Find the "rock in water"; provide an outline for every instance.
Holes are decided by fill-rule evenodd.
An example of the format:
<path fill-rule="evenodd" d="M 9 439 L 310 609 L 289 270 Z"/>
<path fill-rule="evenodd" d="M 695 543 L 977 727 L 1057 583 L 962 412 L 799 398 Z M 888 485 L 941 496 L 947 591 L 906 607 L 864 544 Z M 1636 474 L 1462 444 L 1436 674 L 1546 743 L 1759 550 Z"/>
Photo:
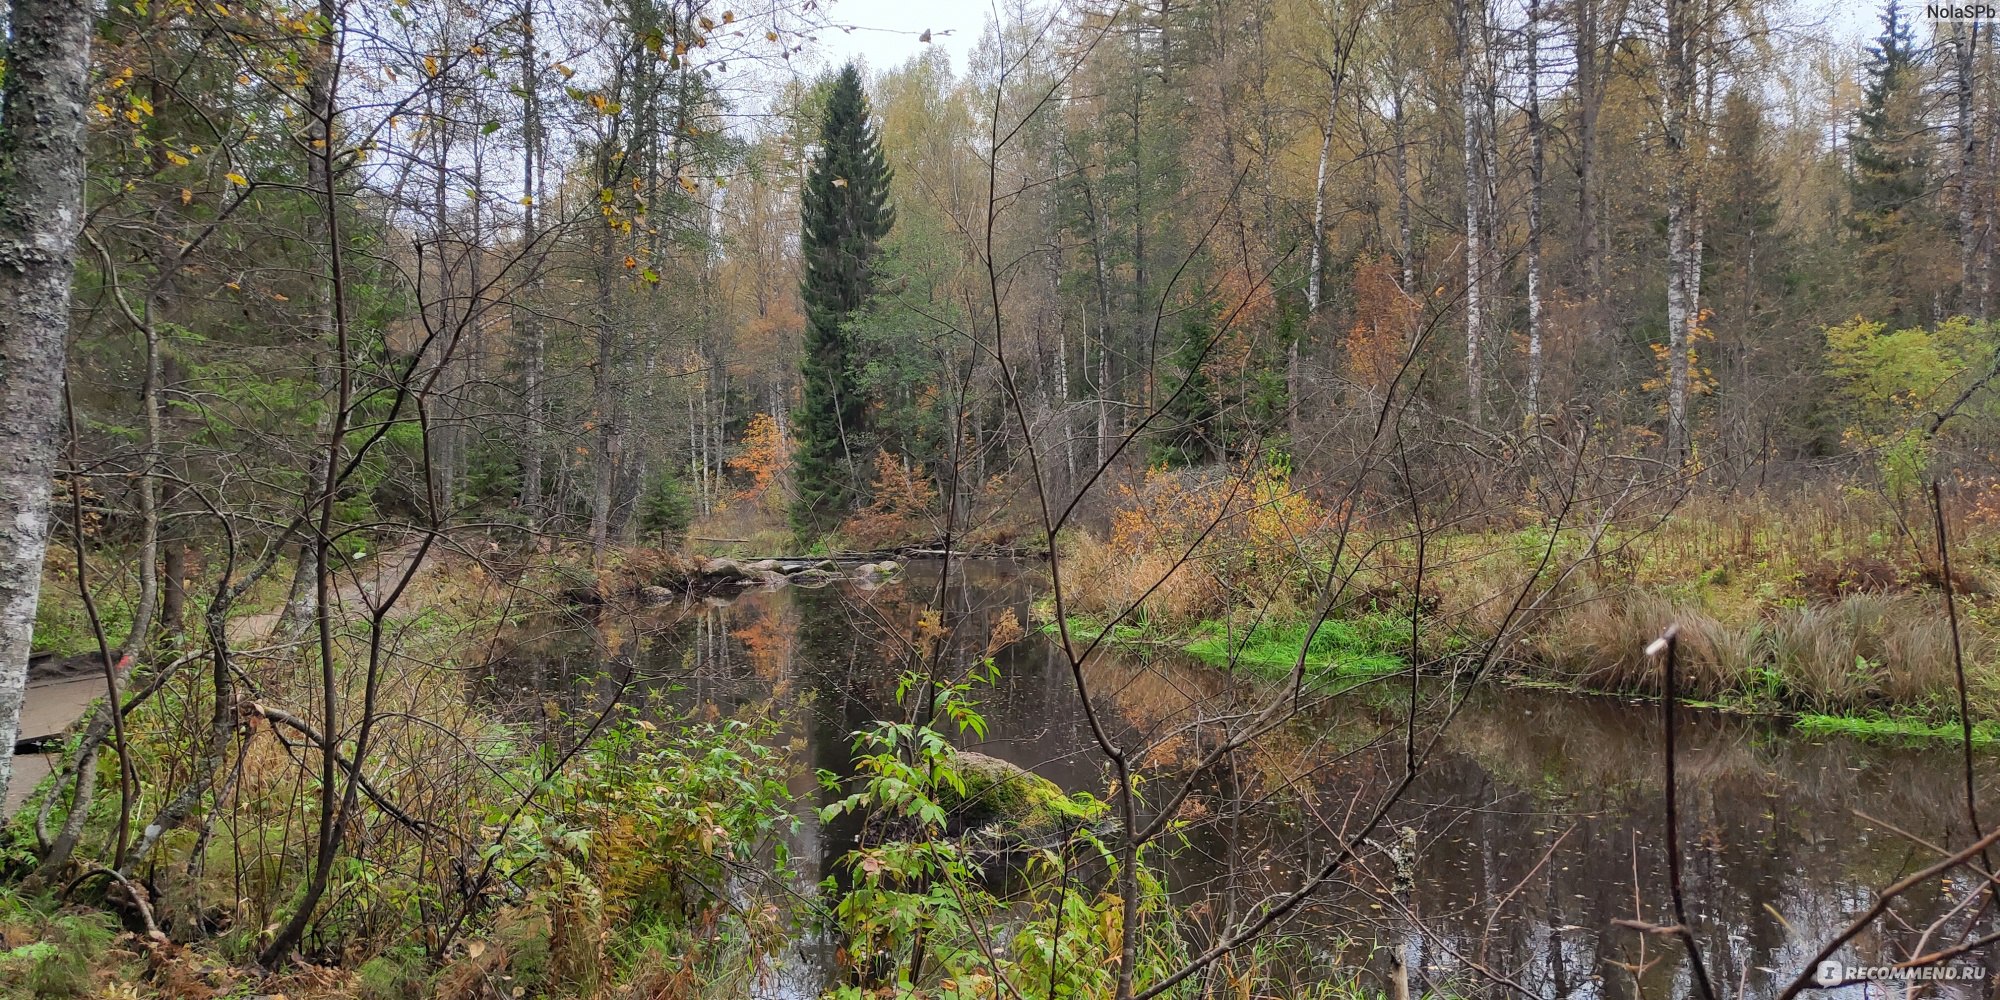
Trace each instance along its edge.
<path fill-rule="evenodd" d="M 751 580 L 757 578 L 755 574 L 735 560 L 724 558 L 714 558 L 705 563 L 700 571 L 703 576 L 717 581 L 730 580 Z"/>
<path fill-rule="evenodd" d="M 963 797 L 948 783 L 939 790 L 939 802 L 951 815 L 951 827 L 960 830 L 999 826 L 1004 832 L 1020 835 L 1037 834 L 1093 822 L 1103 817 L 1107 805 L 1086 795 L 1072 798 L 1051 780 L 1004 760 L 973 751 L 955 750 L 949 765 L 965 787 Z"/>

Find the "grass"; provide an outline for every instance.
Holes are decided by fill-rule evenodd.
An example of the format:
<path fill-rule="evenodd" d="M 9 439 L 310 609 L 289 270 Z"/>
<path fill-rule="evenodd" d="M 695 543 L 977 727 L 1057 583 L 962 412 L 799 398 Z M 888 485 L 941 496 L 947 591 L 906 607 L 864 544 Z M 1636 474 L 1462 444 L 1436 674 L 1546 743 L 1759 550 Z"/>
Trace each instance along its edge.
<path fill-rule="evenodd" d="M 1910 743 L 1961 742 L 1965 732 L 1958 721 L 1939 722 L 1882 715 L 1853 716 L 1847 715 L 1805 714 L 1797 717 L 1793 726 L 1803 732 L 1816 735 L 1838 735 L 1867 740 Z M 1971 736 L 1974 746 L 1986 749 L 2000 748 L 2000 721 L 1984 721 L 1974 723 Z"/>
<path fill-rule="evenodd" d="M 1406 635 L 1406 627 L 1382 615 L 1348 620 L 1327 620 L 1314 632 L 1308 622 L 1266 622 L 1247 629 L 1232 630 L 1225 622 L 1207 621 L 1196 626 L 1192 639 L 1181 646 L 1185 651 L 1211 665 L 1240 667 L 1260 676 L 1285 677 L 1298 665 L 1302 652 L 1307 673 L 1329 672 L 1340 675 L 1369 676 L 1395 672 L 1406 664 L 1397 651 L 1398 641 Z"/>
<path fill-rule="evenodd" d="M 1973 717 L 2000 718 L 2000 522 L 1978 511 L 1951 511 L 1958 636 L 1948 626 L 1929 539 L 1908 529 L 1911 513 L 1863 483 L 1822 483 L 1781 492 L 1698 496 L 1666 509 L 1641 505 L 1598 521 L 1574 518 L 1557 534 L 1534 508 L 1465 519 L 1427 534 L 1422 564 L 1400 513 L 1326 508 L 1269 474 L 1242 481 L 1233 470 L 1151 471 L 1126 485 L 1102 535 L 1079 533 L 1063 547 L 1068 612 L 1106 621 L 1132 607 L 1144 631 L 1132 641 L 1172 642 L 1207 662 L 1282 674 L 1304 650 L 1309 669 L 1354 672 L 1385 669 L 1407 640 L 1370 625 L 1378 607 L 1408 607 L 1414 582 L 1421 578 L 1426 659 L 1481 646 L 1504 626 L 1513 634 L 1502 682 L 1644 698 L 1658 696 L 1661 674 L 1646 646 L 1672 625 L 1680 630 L 1680 692 L 1691 701 L 1775 715 L 1937 720 L 1955 712 L 1955 647 L 1962 645 Z M 1305 649 L 1304 628 L 1329 576 L 1339 578 L 1353 610 Z M 1267 622 L 1245 634 L 1216 622 Z"/>
<path fill-rule="evenodd" d="M 1174 647 L 1212 666 L 1239 669 L 1254 676 L 1277 680 L 1290 675 L 1303 649 L 1307 674 L 1366 677 L 1395 672 L 1406 664 L 1400 650 L 1406 644 L 1407 626 L 1388 616 L 1367 615 L 1356 619 L 1326 620 L 1307 643 L 1308 621 L 1268 621 L 1246 629 L 1235 629 L 1221 621 L 1204 621 L 1187 630 L 1171 630 L 1155 625 L 1121 623 L 1112 628 L 1107 642 L 1123 646 L 1150 645 Z M 1068 629 L 1073 639 L 1084 644 L 1102 637 L 1107 629 L 1103 620 L 1087 616 L 1069 616 Z M 1053 635 L 1059 630 L 1054 621 L 1043 624 L 1042 632 Z"/>

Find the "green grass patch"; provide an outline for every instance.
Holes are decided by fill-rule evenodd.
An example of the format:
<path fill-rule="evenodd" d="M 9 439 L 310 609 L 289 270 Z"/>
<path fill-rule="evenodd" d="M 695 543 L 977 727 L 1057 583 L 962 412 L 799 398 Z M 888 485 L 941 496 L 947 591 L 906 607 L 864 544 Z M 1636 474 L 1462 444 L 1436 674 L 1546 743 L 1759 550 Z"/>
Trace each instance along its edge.
<path fill-rule="evenodd" d="M 1147 626 L 1122 622 L 1111 628 L 1111 633 L 1106 641 L 1114 643 L 1162 642 L 1164 638 Z M 1082 642 L 1094 641 L 1103 636 L 1106 630 L 1106 621 L 1085 616 L 1071 615 L 1066 620 L 1069 633 L 1073 641 Z M 1061 625 L 1053 620 L 1041 625 L 1041 631 L 1050 636 L 1058 636 L 1062 630 Z"/>
<path fill-rule="evenodd" d="M 1362 677 L 1393 673 L 1406 665 L 1402 652 L 1407 646 L 1407 623 L 1384 615 L 1368 615 L 1357 618 L 1324 621 L 1307 644 L 1308 621 L 1265 622 L 1249 629 L 1232 629 L 1223 622 L 1206 620 L 1184 635 L 1167 634 L 1149 625 L 1121 623 L 1111 628 L 1107 642 L 1124 645 L 1153 644 L 1178 648 L 1209 665 L 1235 668 L 1256 676 L 1278 678 L 1289 676 L 1303 648 L 1307 673 Z M 1070 616 L 1067 626 L 1073 641 L 1092 642 L 1105 634 L 1106 622 L 1084 616 Z M 1055 622 L 1044 623 L 1042 631 L 1053 636 L 1059 631 Z"/>
<path fill-rule="evenodd" d="M 1260 676 L 1287 677 L 1304 653 L 1304 665 L 1308 673 L 1330 672 L 1343 675 L 1370 676 L 1394 672 L 1404 667 L 1399 642 L 1407 626 L 1384 616 L 1366 616 L 1354 619 L 1327 620 L 1314 632 L 1308 622 L 1266 622 L 1249 629 L 1233 630 L 1221 622 L 1205 622 L 1195 628 L 1194 637 L 1182 647 L 1193 656 L 1219 667 L 1234 664 Z"/>
<path fill-rule="evenodd" d="M 1806 733 L 1818 735 L 1838 735 L 1870 740 L 1921 743 L 1945 742 L 1958 743 L 1964 739 L 1963 727 L 1955 721 L 1940 722 L 1884 716 L 1851 716 L 1816 714 L 1805 714 L 1794 720 L 1794 727 Z M 1977 722 L 1972 728 L 1972 741 L 1975 746 L 1991 749 L 2000 746 L 2000 722 Z"/>

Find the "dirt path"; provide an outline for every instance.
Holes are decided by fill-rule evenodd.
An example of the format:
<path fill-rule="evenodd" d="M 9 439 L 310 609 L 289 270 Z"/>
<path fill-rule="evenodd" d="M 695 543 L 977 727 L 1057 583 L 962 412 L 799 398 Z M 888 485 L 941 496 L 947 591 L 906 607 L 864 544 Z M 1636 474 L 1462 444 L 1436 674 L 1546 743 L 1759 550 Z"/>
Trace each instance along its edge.
<path fill-rule="evenodd" d="M 23 742 L 60 736 L 80 719 L 91 703 L 106 692 L 99 660 L 95 656 L 80 658 L 50 671 L 27 687 L 19 731 Z M 358 616 L 367 613 L 368 600 L 394 587 L 419 551 L 417 544 L 387 551 L 338 576 L 333 601 L 342 616 Z M 14 772 L 4 803 L 0 803 L 0 820 L 10 817 L 52 770 L 54 755 L 22 754 L 14 756 Z M 264 644 L 281 618 L 282 608 L 234 617 L 228 625 L 232 644 Z M 412 585 L 437 566 L 435 557 L 419 568 Z"/>
<path fill-rule="evenodd" d="M 361 563 L 335 575 L 334 604 L 344 615 L 355 616 L 367 613 L 367 599 L 385 592 L 395 586 L 421 547 L 416 544 L 407 544 L 370 557 Z M 281 606 L 266 611 L 236 616 L 229 622 L 228 631 L 233 645 L 267 640 L 281 618 L 283 610 Z M 417 571 L 417 580 L 433 569 L 436 563 L 435 546 L 431 560 Z"/>

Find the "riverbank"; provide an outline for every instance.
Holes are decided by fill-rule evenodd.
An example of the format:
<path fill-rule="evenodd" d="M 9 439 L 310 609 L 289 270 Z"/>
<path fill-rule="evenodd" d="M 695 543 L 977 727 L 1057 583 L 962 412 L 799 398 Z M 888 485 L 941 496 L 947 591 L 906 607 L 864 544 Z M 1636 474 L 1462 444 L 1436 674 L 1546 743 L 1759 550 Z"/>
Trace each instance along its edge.
<path fill-rule="evenodd" d="M 1224 621 L 1204 621 L 1187 631 L 1120 625 L 1103 642 L 1128 651 L 1165 650 L 1183 654 L 1216 670 L 1269 682 L 1287 679 L 1299 664 L 1302 649 L 1307 684 L 1322 691 L 1336 690 L 1403 672 L 1408 664 L 1409 623 L 1384 616 L 1369 616 L 1356 621 L 1327 620 L 1306 644 L 1309 622 L 1294 620 L 1234 628 Z M 1966 737 L 1953 709 L 1933 710 L 1928 703 L 1876 705 L 1847 714 L 1813 711 L 1784 701 L 1782 686 L 1705 689 L 1680 700 L 1685 705 L 1733 714 L 1774 717 L 1807 734 L 1835 734 L 1864 740 L 1918 744 L 1961 741 Z M 1484 683 L 1519 690 L 1539 690 L 1561 695 L 1659 702 L 1657 687 L 1602 688 L 1519 657 L 1504 657 L 1482 679 Z M 1979 718 L 1979 703 L 1975 703 L 1971 742 L 1981 749 L 2000 749 L 2000 720 Z M 1479 651 L 1462 642 L 1441 660 L 1426 658 L 1437 672 L 1448 675 L 1469 667 Z M 1105 632 L 1103 620 L 1072 615 L 1068 631 L 1080 647 L 1098 640 Z M 1056 623 L 1045 620 L 1040 629 L 1049 636 L 1057 633 Z M 1469 654 L 1453 663 L 1454 653 Z"/>
<path fill-rule="evenodd" d="M 1064 551 L 1065 605 L 1073 631 L 1094 638 L 1115 617 L 1112 643 L 1173 648 L 1225 670 L 1286 677 L 1303 654 L 1308 672 L 1329 678 L 1380 676 L 1414 659 L 1441 667 L 1481 653 L 1497 633 L 1507 633 L 1487 672 L 1493 682 L 1615 697 L 1658 698 L 1662 677 L 1646 645 L 1677 625 L 1680 698 L 1729 710 L 1794 718 L 1803 727 L 1875 738 L 1959 739 L 1959 663 L 1973 720 L 2000 717 L 1993 569 L 2000 564 L 2000 534 L 1989 521 L 1965 518 L 1952 524 L 1954 629 L 1931 537 L 1911 532 L 1907 517 L 1867 491 L 1829 489 L 1801 496 L 1690 500 L 1667 515 L 1607 519 L 1552 531 L 1541 523 L 1469 525 L 1426 531 L 1419 560 L 1416 534 L 1405 524 L 1343 520 L 1276 476 L 1257 480 L 1234 511 L 1198 478 L 1157 472 L 1126 495 L 1104 535 L 1078 535 Z M 1331 592 L 1331 612 L 1307 648 L 1308 627 Z M 1980 725 L 1974 742 L 2000 740 L 2000 726 Z"/>

